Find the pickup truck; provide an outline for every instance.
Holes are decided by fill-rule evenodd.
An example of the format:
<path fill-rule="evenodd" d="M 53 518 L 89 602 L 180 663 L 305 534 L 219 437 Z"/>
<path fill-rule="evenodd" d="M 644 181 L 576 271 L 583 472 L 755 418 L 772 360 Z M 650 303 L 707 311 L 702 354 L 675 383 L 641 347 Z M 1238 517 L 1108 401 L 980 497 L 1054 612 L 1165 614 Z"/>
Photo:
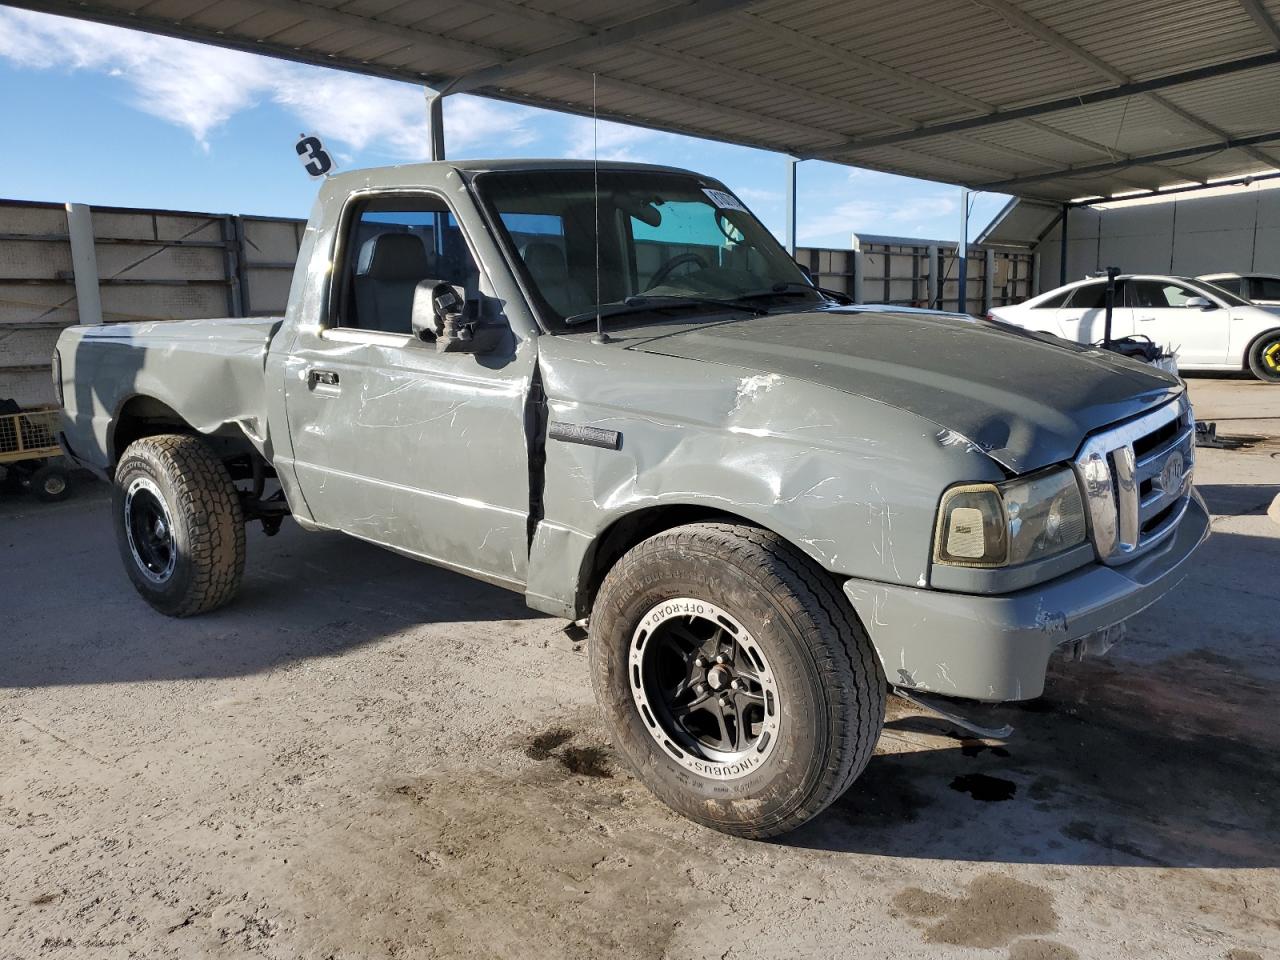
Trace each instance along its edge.
<path fill-rule="evenodd" d="M 208 612 L 233 600 L 245 565 L 245 523 L 274 532 L 288 515 L 306 530 L 335 530 L 524 594 L 532 609 L 587 624 L 591 681 L 617 750 L 658 797 L 693 820 L 728 833 L 759 838 L 789 831 L 824 810 L 864 769 L 880 734 L 888 691 L 996 702 L 1039 697 L 1052 652 L 1095 648 L 1179 581 L 1210 523 L 1192 482 L 1194 421 L 1184 386 L 1175 376 L 1102 350 L 960 315 L 846 304 L 820 290 L 727 186 L 703 175 L 658 166 L 547 161 L 441 162 L 338 174 L 324 182 L 306 229 L 284 317 L 120 324 L 66 329 L 54 356 L 66 454 L 114 482 L 112 512 L 122 560 L 140 595 L 161 612 L 178 617 Z"/>

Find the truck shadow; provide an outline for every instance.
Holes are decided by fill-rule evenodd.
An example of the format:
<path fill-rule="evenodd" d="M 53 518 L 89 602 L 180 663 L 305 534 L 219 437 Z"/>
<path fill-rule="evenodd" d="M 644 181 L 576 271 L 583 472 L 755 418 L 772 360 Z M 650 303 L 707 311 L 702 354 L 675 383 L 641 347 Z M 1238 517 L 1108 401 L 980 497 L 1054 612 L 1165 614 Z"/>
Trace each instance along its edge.
<path fill-rule="evenodd" d="M 32 511 L 4 520 L 15 525 L 15 548 L 41 536 L 56 539 L 48 548 L 57 558 L 28 557 L 25 563 L 6 565 L 6 588 L 14 588 L 7 606 L 11 625 L 0 633 L 0 688 L 232 677 L 264 672 L 295 661 L 333 656 L 420 625 L 488 623 L 501 630 L 502 622 L 542 618 L 526 607 L 521 595 L 400 556 L 341 534 L 303 533 L 289 520 L 276 538 L 266 538 L 256 524 L 250 526 L 246 572 L 241 592 L 227 607 L 199 617 L 175 621 L 152 610 L 137 594 L 122 569 L 113 536 L 104 484 L 56 510 Z M 48 578 L 56 573 L 64 579 L 56 610 L 49 607 Z M 80 539 L 74 550 L 68 548 L 52 524 L 65 524 Z"/>
<path fill-rule="evenodd" d="M 889 720 L 877 754 L 852 788 L 822 817 L 783 841 L 806 847 L 900 857 L 1008 862 L 1184 867 L 1274 867 L 1280 863 L 1280 813 L 1272 801 L 1280 790 L 1280 736 L 1272 719 L 1280 685 L 1252 680 L 1242 672 L 1243 665 L 1207 650 L 1171 658 L 1150 669 L 1132 662 L 1102 661 L 1055 665 L 1046 697 L 993 710 L 992 721 L 1012 723 L 1018 730 L 1006 746 L 972 739 L 940 720 L 901 714 Z"/>
<path fill-rule="evenodd" d="M 1280 732 L 1275 705 L 1280 699 L 1280 649 L 1273 615 L 1280 587 L 1273 576 L 1255 576 L 1280 565 L 1280 539 L 1216 532 L 1184 585 L 1135 620 L 1128 640 L 1109 657 L 1076 663 L 1055 658 L 1043 697 L 1023 703 L 967 710 L 989 725 L 1011 724 L 1016 732 L 1007 744 L 980 741 L 892 697 L 884 736 L 865 772 L 828 812 L 782 842 L 820 849 L 932 859 L 1143 866 L 1276 867 L 1280 859 Z M 1223 513 L 1250 512 L 1256 498 L 1249 492 Z"/>

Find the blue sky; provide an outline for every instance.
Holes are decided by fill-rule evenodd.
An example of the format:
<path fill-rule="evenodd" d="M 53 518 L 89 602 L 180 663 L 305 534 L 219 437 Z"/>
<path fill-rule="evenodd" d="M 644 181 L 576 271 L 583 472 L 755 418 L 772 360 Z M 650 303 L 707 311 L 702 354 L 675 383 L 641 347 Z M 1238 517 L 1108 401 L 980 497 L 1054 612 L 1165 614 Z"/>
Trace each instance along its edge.
<path fill-rule="evenodd" d="M 426 118 L 421 88 L 109 27 L 0 7 L 0 197 L 264 215 L 306 216 L 317 187 L 304 173 L 292 146 L 301 132 L 321 136 L 343 169 L 420 160 L 426 157 Z M 800 165 L 800 244 L 848 248 L 852 231 L 953 240 L 959 232 L 959 188 L 808 160 Z M 600 157 L 658 162 L 697 169 L 723 180 L 777 233 L 783 232 L 785 158 L 778 154 L 608 123 L 599 124 Z M 590 157 L 592 144 L 589 120 L 461 95 L 446 101 L 446 138 L 450 157 Z M 971 238 L 1004 203 L 1005 197 L 978 195 L 972 213 Z"/>

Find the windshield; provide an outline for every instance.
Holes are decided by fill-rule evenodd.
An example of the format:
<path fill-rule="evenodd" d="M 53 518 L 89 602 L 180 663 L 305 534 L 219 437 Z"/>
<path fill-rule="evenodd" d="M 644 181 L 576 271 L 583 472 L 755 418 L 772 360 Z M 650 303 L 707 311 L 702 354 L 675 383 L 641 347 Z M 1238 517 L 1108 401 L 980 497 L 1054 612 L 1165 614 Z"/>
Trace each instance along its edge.
<path fill-rule="evenodd" d="M 1188 285 L 1210 293 L 1230 306 L 1246 306 L 1251 305 L 1249 301 L 1212 282 L 1198 279 L 1189 279 L 1185 281 Z"/>
<path fill-rule="evenodd" d="M 477 191 L 493 218 L 500 223 L 545 319 L 556 330 L 594 321 L 597 306 L 609 326 L 644 317 L 651 320 L 656 312 L 678 312 L 682 321 L 721 314 L 739 302 L 752 308 L 811 306 L 825 301 L 769 231 L 721 184 L 690 175 L 638 170 L 603 169 L 598 172 L 599 250 L 594 225 L 596 198 L 592 169 L 484 173 L 476 180 Z"/>

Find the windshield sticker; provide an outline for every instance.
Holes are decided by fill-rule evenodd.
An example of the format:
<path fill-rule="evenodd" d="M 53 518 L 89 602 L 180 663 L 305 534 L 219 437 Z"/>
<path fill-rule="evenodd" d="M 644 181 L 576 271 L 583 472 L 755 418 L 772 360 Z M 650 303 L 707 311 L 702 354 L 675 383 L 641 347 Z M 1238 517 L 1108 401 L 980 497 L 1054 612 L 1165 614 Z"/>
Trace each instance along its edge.
<path fill-rule="evenodd" d="M 748 212 L 738 199 L 728 192 L 707 188 L 703 188 L 704 193 L 718 209 L 724 209 Z"/>

